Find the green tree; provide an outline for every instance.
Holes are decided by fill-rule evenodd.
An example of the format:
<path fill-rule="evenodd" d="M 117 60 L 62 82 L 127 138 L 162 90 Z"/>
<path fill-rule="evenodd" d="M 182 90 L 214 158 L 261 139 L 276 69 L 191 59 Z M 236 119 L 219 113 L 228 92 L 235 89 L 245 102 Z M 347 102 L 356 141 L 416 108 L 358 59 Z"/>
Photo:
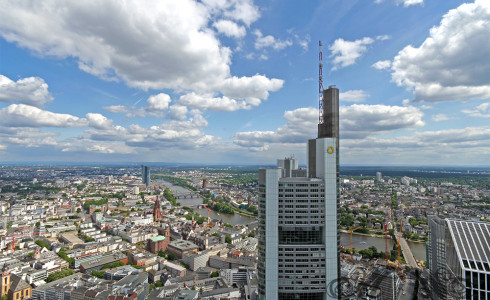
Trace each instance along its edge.
<path fill-rule="evenodd" d="M 46 282 L 50 282 L 66 277 L 74 274 L 74 270 L 70 269 L 64 269 L 50 274 L 47 279 Z"/>
<path fill-rule="evenodd" d="M 91 272 L 90 275 L 91 275 L 98 278 L 104 279 L 104 276 L 105 272 L 101 270 L 102 271 L 97 271 L 95 270 Z"/>
<path fill-rule="evenodd" d="M 173 261 L 178 259 L 178 257 L 173 253 L 171 253 L 167 255 L 168 260 L 169 260 Z"/>
<path fill-rule="evenodd" d="M 248 234 L 248 237 L 253 237 L 251 238 L 255 237 L 255 233 L 251 232 Z"/>
<path fill-rule="evenodd" d="M 211 278 L 218 277 L 219 277 L 219 271 L 213 271 L 210 275 Z"/>
<path fill-rule="evenodd" d="M 167 257 L 167 255 L 163 250 L 159 250 L 157 254 L 159 256 L 165 258 Z"/>
<path fill-rule="evenodd" d="M 227 235 L 226 237 L 225 235 L 225 242 L 229 244 L 233 243 L 232 242 L 232 238 L 231 237 Z"/>
<path fill-rule="evenodd" d="M 163 287 L 163 283 L 160 281 L 158 281 L 155 283 L 156 287 Z"/>

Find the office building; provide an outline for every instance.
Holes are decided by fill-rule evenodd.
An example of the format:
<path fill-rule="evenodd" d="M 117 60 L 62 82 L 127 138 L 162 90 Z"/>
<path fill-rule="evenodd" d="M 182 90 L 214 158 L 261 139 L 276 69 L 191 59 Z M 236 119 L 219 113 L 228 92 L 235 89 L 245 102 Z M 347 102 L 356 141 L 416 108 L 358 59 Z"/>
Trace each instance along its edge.
<path fill-rule="evenodd" d="M 150 176 L 150 168 L 148 166 L 144 166 L 144 165 L 140 168 L 142 168 L 142 183 L 146 185 L 146 186 L 150 186 L 151 181 Z"/>
<path fill-rule="evenodd" d="M 433 299 L 490 299 L 490 224 L 485 222 L 456 220 L 452 219 L 441 219 L 435 216 L 429 216 L 429 226 L 430 232 L 429 236 L 427 265 L 430 272 L 430 288 Z"/>
<path fill-rule="evenodd" d="M 376 181 L 378 182 L 382 182 L 382 173 L 380 172 L 376 172 Z"/>
<path fill-rule="evenodd" d="M 307 142 L 307 168 L 305 177 L 293 177 L 293 171 L 299 167 L 293 158 L 278 160 L 278 168 L 259 170 L 259 263 L 258 267 L 259 299 L 273 300 L 278 299 L 306 299 L 310 300 L 339 298 L 339 292 L 334 284 L 340 276 L 340 236 L 338 215 L 339 209 L 338 173 L 339 157 L 339 105 L 339 91 L 334 85 L 323 91 L 323 106 L 318 127 L 318 137 Z"/>

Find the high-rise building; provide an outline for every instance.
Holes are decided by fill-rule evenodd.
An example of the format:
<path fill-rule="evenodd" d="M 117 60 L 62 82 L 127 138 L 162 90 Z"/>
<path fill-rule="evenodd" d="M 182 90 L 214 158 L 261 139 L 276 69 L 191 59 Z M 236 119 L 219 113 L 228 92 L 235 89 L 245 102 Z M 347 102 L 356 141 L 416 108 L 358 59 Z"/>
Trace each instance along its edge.
<path fill-rule="evenodd" d="M 376 172 L 376 181 L 378 182 L 382 182 L 382 173 L 380 172 Z"/>
<path fill-rule="evenodd" d="M 318 138 L 309 140 L 307 144 L 307 177 L 293 177 L 293 168 L 297 168 L 297 163 L 292 159 L 278 160 L 278 168 L 259 169 L 259 262 L 258 267 L 259 289 L 259 298 L 268 300 L 281 299 L 299 299 L 318 300 L 340 298 L 337 283 L 340 276 L 340 235 L 338 214 L 339 210 L 339 117 L 339 90 L 332 86 L 323 91 L 323 106 L 318 127 Z"/>
<path fill-rule="evenodd" d="M 430 272 L 430 288 L 432 295 L 432 299 L 490 299 L 490 224 L 485 222 L 456 220 L 452 219 L 441 219 L 435 216 L 429 216 L 429 228 L 430 232 L 429 236 L 427 265 Z"/>
<path fill-rule="evenodd" d="M 141 167 L 142 169 L 142 183 L 146 185 L 146 186 L 150 186 L 151 181 L 150 176 L 150 168 L 147 166 L 142 165 Z"/>

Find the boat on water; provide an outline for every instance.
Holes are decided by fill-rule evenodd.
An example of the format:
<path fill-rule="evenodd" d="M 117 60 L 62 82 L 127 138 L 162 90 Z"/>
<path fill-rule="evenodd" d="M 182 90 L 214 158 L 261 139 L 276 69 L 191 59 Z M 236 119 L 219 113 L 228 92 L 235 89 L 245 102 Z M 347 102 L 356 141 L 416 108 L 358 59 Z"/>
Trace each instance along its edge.
<path fill-rule="evenodd" d="M 367 244 L 367 242 L 363 241 L 361 242 L 359 243 L 361 244 Z"/>

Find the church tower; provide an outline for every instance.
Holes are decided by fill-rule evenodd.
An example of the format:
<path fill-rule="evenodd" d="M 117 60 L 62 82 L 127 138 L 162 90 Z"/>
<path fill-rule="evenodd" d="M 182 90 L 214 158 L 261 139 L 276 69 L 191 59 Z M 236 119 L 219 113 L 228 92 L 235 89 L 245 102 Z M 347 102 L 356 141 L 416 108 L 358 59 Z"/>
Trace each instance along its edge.
<path fill-rule="evenodd" d="M 11 283 L 10 282 L 10 271 L 8 266 L 7 263 L 5 263 L 2 269 L 1 278 L 1 292 L 0 297 L 2 297 L 5 295 L 7 295 L 10 288 Z"/>

